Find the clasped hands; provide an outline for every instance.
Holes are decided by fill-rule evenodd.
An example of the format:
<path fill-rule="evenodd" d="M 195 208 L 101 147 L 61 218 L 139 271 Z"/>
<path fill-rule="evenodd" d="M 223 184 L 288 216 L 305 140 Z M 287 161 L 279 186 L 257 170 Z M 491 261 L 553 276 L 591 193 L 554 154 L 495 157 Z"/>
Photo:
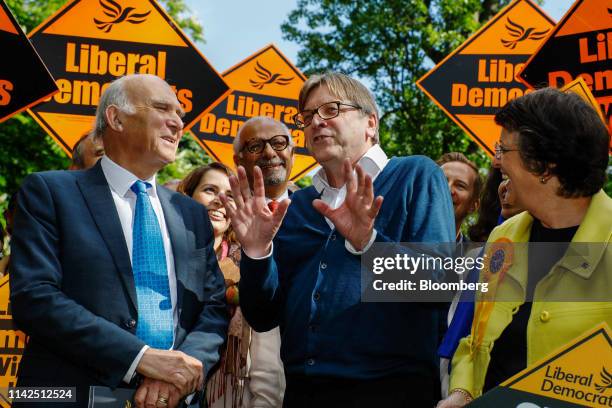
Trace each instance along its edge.
<path fill-rule="evenodd" d="M 262 258 L 270 253 L 272 240 L 276 234 L 291 202 L 289 199 L 283 200 L 273 213 L 266 204 L 264 184 L 261 169 L 256 165 L 253 174 L 253 192 L 251 192 L 245 170 L 241 165 L 238 169 L 238 176 L 230 176 L 230 183 L 235 204 L 230 203 L 225 195 L 221 194 L 220 198 L 230 218 L 234 232 L 244 251 L 250 258 Z M 362 250 L 367 244 L 372 236 L 375 219 L 382 205 L 383 196 L 374 197 L 371 177 L 364 172 L 360 165 L 356 165 L 353 173 L 350 160 L 346 159 L 343 165 L 343 176 L 346 183 L 346 197 L 343 203 L 338 208 L 334 209 L 319 199 L 315 199 L 312 204 L 316 210 L 331 221 L 339 233 L 357 250 Z"/>
<path fill-rule="evenodd" d="M 144 353 L 136 369 L 138 373 L 144 376 L 144 380 L 135 393 L 134 401 L 138 408 L 175 408 L 188 395 L 203 388 L 203 365 L 199 360 L 180 351 L 174 350 L 162 350 L 149 348 Z"/>

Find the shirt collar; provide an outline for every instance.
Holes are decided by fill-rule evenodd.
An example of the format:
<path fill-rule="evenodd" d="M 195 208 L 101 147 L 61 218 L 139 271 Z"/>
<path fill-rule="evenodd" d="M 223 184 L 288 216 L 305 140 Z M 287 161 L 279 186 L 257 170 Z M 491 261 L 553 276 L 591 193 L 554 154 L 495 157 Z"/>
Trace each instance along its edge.
<path fill-rule="evenodd" d="M 127 170 L 111 160 L 108 156 L 104 155 L 101 159 L 101 167 L 107 181 L 111 189 L 121 197 L 125 197 L 131 191 L 130 188 L 139 178 Z M 156 175 L 151 176 L 153 177 L 142 181 L 148 182 L 152 187 L 148 191 L 151 196 L 155 197 L 157 196 L 156 189 Z"/>
<path fill-rule="evenodd" d="M 386 165 L 389 159 L 378 143 L 368 149 L 368 150 L 357 162 L 362 168 L 366 174 L 370 175 L 373 181 L 383 169 Z M 329 185 L 324 168 L 320 168 L 313 177 L 312 184 L 320 194 L 326 188 L 334 188 Z"/>

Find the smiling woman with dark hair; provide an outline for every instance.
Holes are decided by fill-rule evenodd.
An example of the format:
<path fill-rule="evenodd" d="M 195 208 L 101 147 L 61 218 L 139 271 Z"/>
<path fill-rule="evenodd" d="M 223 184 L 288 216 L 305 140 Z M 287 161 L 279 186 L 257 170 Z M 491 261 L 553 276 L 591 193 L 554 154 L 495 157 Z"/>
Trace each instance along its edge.
<path fill-rule="evenodd" d="M 532 246 L 528 252 L 520 244 L 507 249 L 515 254 L 497 288 L 497 293 L 512 294 L 512 300 L 496 301 L 490 313 L 480 313 L 477 302 L 472 334 L 461 341 L 453 358 L 449 397 L 437 406 L 446 408 L 462 406 L 601 322 L 612 324 L 612 246 L 612 200 L 602 189 L 608 164 L 609 134 L 597 112 L 577 95 L 546 88 L 511 101 L 497 113 L 495 120 L 502 128 L 501 138 L 496 148 L 496 159 L 501 163 L 501 170 L 510 180 L 516 205 L 527 210 L 508 220 L 491 233 L 488 243 L 502 240 L 514 243 L 555 242 L 554 250 L 541 251 Z M 579 259 L 566 253 L 569 243 L 596 243 Z"/>

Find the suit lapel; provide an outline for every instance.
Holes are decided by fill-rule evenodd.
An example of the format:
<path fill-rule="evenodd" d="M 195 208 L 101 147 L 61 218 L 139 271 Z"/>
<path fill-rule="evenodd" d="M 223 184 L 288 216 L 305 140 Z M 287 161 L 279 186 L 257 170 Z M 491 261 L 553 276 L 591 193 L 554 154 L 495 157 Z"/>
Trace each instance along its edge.
<path fill-rule="evenodd" d="M 158 185 L 157 192 L 164 214 L 165 221 L 168 231 L 172 248 L 177 282 L 177 305 L 181 306 L 182 302 L 183 289 L 181 291 L 181 284 L 185 285 L 188 273 L 188 269 L 189 255 L 187 246 L 186 231 L 188 231 L 182 215 L 181 208 L 176 200 L 171 200 L 174 193 Z"/>
<path fill-rule="evenodd" d="M 99 161 L 92 169 L 81 173 L 80 177 L 77 178 L 77 182 L 91 213 L 94 220 L 113 258 L 115 263 L 133 306 L 137 310 L 136 292 L 135 287 L 129 253 L 124 237 L 122 228 L 110 190 Z"/>

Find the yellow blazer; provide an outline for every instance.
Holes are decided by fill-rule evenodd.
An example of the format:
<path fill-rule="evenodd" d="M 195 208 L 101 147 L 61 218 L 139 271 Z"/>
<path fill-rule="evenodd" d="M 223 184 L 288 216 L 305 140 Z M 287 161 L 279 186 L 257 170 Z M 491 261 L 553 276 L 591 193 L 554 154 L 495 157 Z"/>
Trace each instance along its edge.
<path fill-rule="evenodd" d="M 531 365 L 599 323 L 606 321 L 612 328 L 612 302 L 552 301 L 566 299 L 573 294 L 578 299 L 610 299 L 612 294 L 612 200 L 602 189 L 593 196 L 586 215 L 571 242 L 597 243 L 589 247 L 588 253 L 565 255 L 536 286 L 532 308 L 527 328 L 527 364 Z M 461 340 L 453 358 L 449 389 L 462 388 L 476 397 L 481 396 L 490 359 L 490 354 L 495 342 L 501 335 L 524 300 L 527 280 L 527 250 L 519 245 L 514 250 L 512 264 L 498 286 L 496 294 L 497 299 L 516 300 L 495 303 L 480 343 L 475 347 L 471 335 Z M 488 244 L 504 237 L 515 243 L 528 242 L 533 218 L 527 212 L 523 212 L 494 229 L 489 238 Z"/>

